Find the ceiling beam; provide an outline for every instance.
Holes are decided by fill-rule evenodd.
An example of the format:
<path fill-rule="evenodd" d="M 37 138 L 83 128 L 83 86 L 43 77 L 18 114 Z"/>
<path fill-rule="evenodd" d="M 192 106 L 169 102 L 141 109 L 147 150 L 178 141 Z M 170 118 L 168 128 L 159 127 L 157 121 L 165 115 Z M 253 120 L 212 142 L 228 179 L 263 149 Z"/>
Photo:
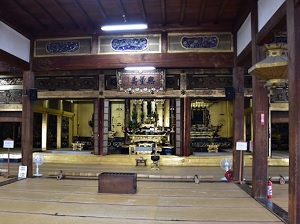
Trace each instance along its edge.
<path fill-rule="evenodd" d="M 91 18 L 83 7 L 81 3 L 77 0 L 75 0 L 76 5 L 83 13 L 88 20 L 90 24 L 91 24 L 95 27 L 93 28 L 97 28 L 97 26 L 93 20 Z"/>
<path fill-rule="evenodd" d="M 103 6 L 100 1 L 101 0 L 96 0 L 97 4 L 98 3 L 100 11 L 101 16 L 106 20 L 107 19 L 107 15 Z"/>
<path fill-rule="evenodd" d="M 198 17 L 197 24 L 200 25 L 203 21 L 204 13 L 206 6 L 207 0 L 204 0 L 200 1 L 201 4 L 199 8 L 200 9 Z"/>
<path fill-rule="evenodd" d="M 75 21 L 73 17 L 68 13 L 64 7 L 62 7 L 62 5 L 57 1 L 59 0 L 54 0 L 55 3 L 64 13 L 72 22 L 74 24 L 73 27 L 73 28 L 78 29 L 80 28 L 79 24 Z"/>
<path fill-rule="evenodd" d="M 217 23 L 218 23 L 221 16 L 228 2 L 228 0 L 222 0 L 221 2 L 223 3 L 219 5 L 221 6 L 219 8 L 214 22 Z"/>
<path fill-rule="evenodd" d="M 12 1 L 17 5 L 18 5 L 19 8 L 23 8 L 21 9 L 29 16 L 38 24 L 44 29 L 46 30 L 47 28 L 47 26 L 41 22 L 41 20 L 33 15 L 30 11 L 28 11 L 26 7 L 24 7 L 18 0 L 14 0 L 16 1 Z"/>
<path fill-rule="evenodd" d="M 164 29 L 166 25 L 166 4 L 165 0 L 161 0 L 160 3 L 161 1 L 161 25 Z"/>
<path fill-rule="evenodd" d="M 124 22 L 127 22 L 128 16 L 127 18 L 127 14 L 124 7 L 122 0 L 117 0 L 117 2 L 119 6 L 122 13 L 123 19 L 124 17 Z"/>
<path fill-rule="evenodd" d="M 5 51 L 0 49 L 0 61 L 7 63 L 12 67 L 14 67 L 14 66 L 23 70 L 28 71 L 30 68 L 30 64 L 27 62 L 13 55 L 8 53 Z"/>
<path fill-rule="evenodd" d="M 140 0 L 138 1 L 139 9 L 140 7 L 142 17 L 145 23 L 147 21 L 147 17 L 145 11 L 145 9 L 144 0 Z"/>
<path fill-rule="evenodd" d="M 227 68 L 233 66 L 233 52 L 214 53 L 208 52 L 206 53 L 178 53 L 174 54 L 166 53 L 140 54 L 131 54 L 130 57 L 126 54 L 97 55 L 79 56 L 73 56 L 65 57 L 67 56 L 51 57 L 38 57 L 33 59 L 33 72 L 65 70 L 79 70 L 112 69 L 119 69 L 128 66 L 154 66 L 158 68 L 209 68 Z"/>
<path fill-rule="evenodd" d="M 185 14 L 186 8 L 187 0 L 183 0 L 181 1 L 180 14 L 180 25 L 183 25 L 184 24 Z"/>
<path fill-rule="evenodd" d="M 246 0 L 241 2 L 239 7 L 240 9 L 236 15 L 235 16 L 235 21 L 232 28 L 232 32 L 234 33 L 238 32 L 238 31 L 243 24 L 250 12 L 251 6 L 251 0 Z"/>
<path fill-rule="evenodd" d="M 39 2 L 40 1 L 34 0 L 34 3 L 39 6 L 42 10 L 43 11 L 59 26 L 62 30 L 64 28 L 62 24 L 54 17 L 56 16 L 52 16 L 54 15 L 50 13 L 44 6 L 44 5 Z"/>

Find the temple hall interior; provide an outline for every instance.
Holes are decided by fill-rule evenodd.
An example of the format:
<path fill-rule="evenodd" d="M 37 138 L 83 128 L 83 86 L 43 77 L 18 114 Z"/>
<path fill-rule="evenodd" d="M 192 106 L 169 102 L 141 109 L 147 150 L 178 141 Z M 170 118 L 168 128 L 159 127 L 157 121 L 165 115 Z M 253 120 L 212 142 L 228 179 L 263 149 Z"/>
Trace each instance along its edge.
<path fill-rule="evenodd" d="M 11 183 L 18 187 L 21 173 L 28 178 L 37 177 L 37 163 L 43 163 L 48 173 L 41 178 L 51 182 L 54 176 L 60 179 L 67 176 L 79 177 L 97 176 L 100 185 L 105 175 L 118 177 L 129 173 L 140 180 L 152 174 L 162 177 L 181 176 L 199 182 L 195 169 L 204 170 L 206 177 L 214 176 L 213 181 L 219 184 L 225 181 L 234 184 L 266 209 L 281 211 L 279 215 L 272 211 L 277 222 L 300 223 L 300 194 L 298 188 L 300 156 L 299 102 L 300 70 L 300 33 L 296 31 L 300 25 L 300 0 L 88 0 L 14 0 L 0 2 L 0 143 L 0 177 L 3 176 L 3 186 L 8 187 Z M 271 183 L 283 183 L 281 195 L 285 199 L 272 198 Z M 27 180 L 26 187 L 37 184 L 39 179 Z M 164 217 L 159 220 L 151 217 L 149 223 L 163 223 Z M 224 173 L 223 181 L 216 174 L 214 168 Z M 255 220 L 273 223 L 273 216 L 270 220 Z M 66 170 L 74 174 L 65 175 Z M 96 169 L 103 170 L 102 176 Z"/>

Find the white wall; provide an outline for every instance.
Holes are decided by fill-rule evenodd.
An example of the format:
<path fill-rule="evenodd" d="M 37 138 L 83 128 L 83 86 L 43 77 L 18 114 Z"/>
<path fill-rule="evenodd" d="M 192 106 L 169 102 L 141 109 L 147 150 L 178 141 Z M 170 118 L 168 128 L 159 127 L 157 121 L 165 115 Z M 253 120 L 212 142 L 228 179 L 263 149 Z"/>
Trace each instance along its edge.
<path fill-rule="evenodd" d="M 1 49 L 23 60 L 27 62 L 29 62 L 30 56 L 30 40 L 25 37 L 8 26 L 2 22 L 0 20 L 0 49 Z"/>
<path fill-rule="evenodd" d="M 237 33 L 237 48 L 236 53 L 237 51 L 237 56 L 240 54 L 251 41 L 251 12 L 247 17 L 243 24 Z"/>
<path fill-rule="evenodd" d="M 258 3 L 258 31 L 260 31 L 263 27 L 270 19 L 274 14 L 280 7 L 285 1 L 286 0 L 259 0 Z"/>

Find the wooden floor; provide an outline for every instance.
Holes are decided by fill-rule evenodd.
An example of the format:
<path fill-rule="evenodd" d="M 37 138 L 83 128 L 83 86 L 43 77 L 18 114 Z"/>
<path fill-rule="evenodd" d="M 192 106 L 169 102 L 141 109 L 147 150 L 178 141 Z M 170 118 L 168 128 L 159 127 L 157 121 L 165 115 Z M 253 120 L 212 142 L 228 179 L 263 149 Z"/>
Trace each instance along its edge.
<path fill-rule="evenodd" d="M 284 223 L 284 219 L 266 209 L 265 205 L 253 199 L 237 184 L 220 181 L 225 172 L 219 167 L 169 167 L 161 166 L 159 170 L 151 170 L 149 166 L 140 165 L 136 166 L 69 164 L 49 164 L 45 163 L 39 168 L 39 172 L 43 174 L 43 178 L 30 178 L 5 185 L 0 187 L 0 212 L 1 222 L 13 224 L 22 223 L 62 223 L 66 224 L 71 223 L 125 223 L 161 223 L 165 224 L 178 223 L 216 223 Z M 103 172 L 133 172 L 138 174 L 137 193 L 132 195 L 116 194 L 98 194 L 98 185 L 97 174 Z M 274 182 L 273 197 L 271 202 L 275 202 L 281 208 L 286 211 L 287 207 L 288 184 L 282 185 Z M 288 167 L 270 167 L 268 175 L 273 176 L 278 174 L 287 175 Z M 71 175 L 62 180 L 57 180 L 55 174 L 60 170 Z M 245 178 L 247 182 L 251 182 L 251 167 L 245 167 Z M 19 163 L 11 163 L 11 175 L 17 175 Z M 193 179 L 195 173 L 200 177 L 200 183 L 196 184 Z M 0 168 L 6 168 L 7 163 L 0 163 Z M 2 183 L 9 180 L 2 176 L 0 179 Z M 79 175 L 89 174 L 89 177 Z"/>

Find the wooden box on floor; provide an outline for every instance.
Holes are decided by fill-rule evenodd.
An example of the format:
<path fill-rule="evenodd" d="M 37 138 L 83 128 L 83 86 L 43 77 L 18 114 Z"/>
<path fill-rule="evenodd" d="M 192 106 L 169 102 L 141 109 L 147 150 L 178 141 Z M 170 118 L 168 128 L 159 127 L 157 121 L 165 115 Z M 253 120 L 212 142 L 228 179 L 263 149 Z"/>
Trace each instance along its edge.
<path fill-rule="evenodd" d="M 122 173 L 108 172 L 104 172 L 98 175 L 98 193 L 108 193 L 127 194 L 135 194 L 137 191 L 137 174 L 135 173 Z"/>

